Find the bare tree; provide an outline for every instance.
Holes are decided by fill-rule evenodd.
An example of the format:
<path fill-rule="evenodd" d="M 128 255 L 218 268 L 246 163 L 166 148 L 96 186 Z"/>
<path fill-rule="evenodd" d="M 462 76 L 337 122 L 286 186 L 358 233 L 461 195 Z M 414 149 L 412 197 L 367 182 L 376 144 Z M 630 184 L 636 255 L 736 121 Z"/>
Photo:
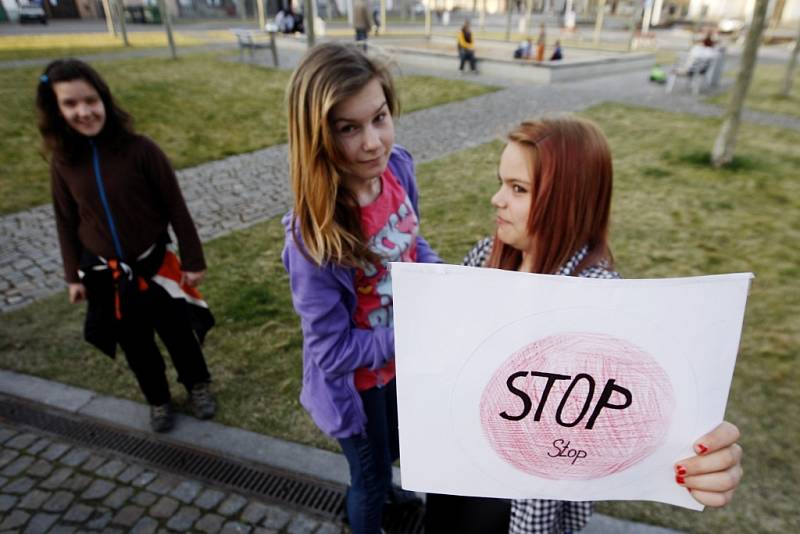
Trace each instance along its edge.
<path fill-rule="evenodd" d="M 753 75 L 757 59 L 757 54 L 763 32 L 769 0 L 756 0 L 753 15 L 747 35 L 741 60 L 741 64 L 723 122 L 713 147 L 711 155 L 711 162 L 714 167 L 720 167 L 730 163 L 733 159 L 737 133 L 740 125 L 742 109 Z"/>
<path fill-rule="evenodd" d="M 605 8 L 606 4 L 605 0 L 598 0 L 598 2 L 594 32 L 593 43 L 595 46 L 599 44 L 601 31 L 602 31 L 604 16 Z"/>
<path fill-rule="evenodd" d="M 796 68 L 798 55 L 800 52 L 800 31 L 799 29 L 796 39 L 795 45 L 792 53 L 790 57 L 785 76 L 782 89 L 780 95 L 788 98 L 791 92 Z"/>
<path fill-rule="evenodd" d="M 172 29 L 171 15 L 166 4 L 166 0 L 158 0 L 158 6 L 161 14 L 162 22 L 164 25 L 172 59 L 177 59 L 177 54 Z"/>

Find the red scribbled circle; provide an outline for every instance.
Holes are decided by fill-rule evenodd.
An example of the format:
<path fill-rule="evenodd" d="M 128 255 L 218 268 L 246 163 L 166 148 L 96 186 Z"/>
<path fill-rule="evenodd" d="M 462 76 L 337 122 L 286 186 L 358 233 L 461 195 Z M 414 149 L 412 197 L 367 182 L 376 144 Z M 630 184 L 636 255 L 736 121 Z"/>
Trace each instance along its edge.
<path fill-rule="evenodd" d="M 594 479 L 625 470 L 651 454 L 660 444 L 668 430 L 675 403 L 673 391 L 668 376 L 654 358 L 632 343 L 603 334 L 579 333 L 563 333 L 538 340 L 513 353 L 489 381 L 481 397 L 480 413 L 482 428 L 492 447 L 502 459 L 524 472 L 548 479 Z M 594 379 L 594 391 L 587 412 L 576 426 L 566 427 L 556 422 L 556 413 L 564 395 L 578 373 L 585 373 Z M 595 419 L 592 429 L 585 428 L 609 379 L 631 392 L 631 404 L 625 409 L 603 409 Z M 561 411 L 561 421 L 571 423 L 579 418 L 590 389 L 589 382 L 586 378 L 576 381 Z M 530 396 L 532 408 L 526 417 L 517 421 L 503 419 L 500 413 L 518 417 L 524 411 L 521 397 L 510 392 L 506 382 L 513 373 L 528 371 L 527 376 L 515 378 L 512 385 Z M 531 371 L 572 376 L 571 380 L 558 380 L 553 383 L 538 421 L 533 420 L 547 382 L 546 378 L 530 375 Z M 625 403 L 625 396 L 615 390 L 608 400 L 608 404 L 621 405 Z"/>

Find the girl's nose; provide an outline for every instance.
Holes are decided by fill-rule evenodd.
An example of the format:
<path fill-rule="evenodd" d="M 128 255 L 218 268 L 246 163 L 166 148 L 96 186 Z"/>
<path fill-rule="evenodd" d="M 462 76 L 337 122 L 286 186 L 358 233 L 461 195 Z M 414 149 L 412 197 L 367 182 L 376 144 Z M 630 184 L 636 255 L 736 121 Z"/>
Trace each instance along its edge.
<path fill-rule="evenodd" d="M 82 103 L 77 106 L 77 111 L 79 115 L 79 116 L 84 117 L 90 116 L 92 112 L 91 110 L 91 106 Z"/>
<path fill-rule="evenodd" d="M 363 145 L 363 149 L 366 151 L 374 151 L 381 146 L 380 136 L 378 131 L 372 127 L 367 127 L 364 132 Z"/>
<path fill-rule="evenodd" d="M 500 208 L 505 205 L 505 201 L 503 197 L 502 191 L 502 187 L 492 196 L 491 201 L 492 205 L 496 208 Z"/>

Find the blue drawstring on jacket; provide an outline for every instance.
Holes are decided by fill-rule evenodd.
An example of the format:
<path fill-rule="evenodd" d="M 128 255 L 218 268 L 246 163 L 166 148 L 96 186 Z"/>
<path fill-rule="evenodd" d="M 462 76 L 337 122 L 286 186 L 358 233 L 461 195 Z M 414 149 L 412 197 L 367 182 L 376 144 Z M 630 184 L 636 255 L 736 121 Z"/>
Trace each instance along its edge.
<path fill-rule="evenodd" d="M 101 202 L 105 212 L 112 237 L 117 258 L 122 262 L 124 258 L 122 248 L 107 198 L 100 171 L 99 158 L 98 151 L 94 141 L 90 139 L 89 141 L 92 149 L 93 165 L 96 182 Z"/>

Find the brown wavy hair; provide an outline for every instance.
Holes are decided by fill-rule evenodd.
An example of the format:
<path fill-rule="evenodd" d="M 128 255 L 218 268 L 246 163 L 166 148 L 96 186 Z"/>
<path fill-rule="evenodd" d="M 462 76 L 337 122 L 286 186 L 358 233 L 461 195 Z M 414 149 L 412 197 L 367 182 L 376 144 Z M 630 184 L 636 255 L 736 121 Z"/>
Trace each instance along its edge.
<path fill-rule="evenodd" d="M 84 80 L 97 91 L 104 105 L 106 117 L 104 126 L 99 135 L 114 145 L 119 145 L 134 135 L 133 120 L 129 114 L 116 104 L 108 86 L 98 72 L 85 62 L 72 58 L 56 60 L 47 65 L 40 77 L 37 89 L 36 102 L 38 117 L 38 126 L 43 142 L 43 152 L 47 155 L 52 155 L 60 161 L 75 162 L 89 152 L 86 138 L 68 125 L 60 113 L 56 96 L 52 86 L 56 83 L 78 80 Z"/>
<path fill-rule="evenodd" d="M 608 241 L 608 236 L 613 177 L 611 152 L 606 138 L 598 126 L 591 121 L 571 116 L 524 121 L 508 134 L 508 141 L 519 144 L 531 154 L 533 181 L 531 195 L 531 206 L 527 227 L 532 240 L 532 250 L 528 251 L 534 258 L 533 273 L 553 274 L 584 246 L 588 245 L 589 252 L 572 273 L 577 276 L 585 267 L 602 263 L 608 268 L 613 268 L 613 258 Z M 516 271 L 522 263 L 522 252 L 501 242 L 495 235 L 495 242 L 486 266 Z"/>
<path fill-rule="evenodd" d="M 305 55 L 292 75 L 287 88 L 288 126 L 288 139 L 291 183 L 294 196 L 294 219 L 292 233 L 297 238 L 297 226 L 305 247 L 300 248 L 318 265 L 331 262 L 354 267 L 374 262 L 379 259 L 369 248 L 362 230 L 356 198 L 342 184 L 341 168 L 347 162 L 336 142 L 332 121 L 332 111 L 337 104 L 361 91 L 372 80 L 378 80 L 384 92 L 389 112 L 394 117 L 400 111 L 393 80 L 387 64 L 368 56 L 359 48 L 352 44 L 326 43 L 314 47 Z"/>

